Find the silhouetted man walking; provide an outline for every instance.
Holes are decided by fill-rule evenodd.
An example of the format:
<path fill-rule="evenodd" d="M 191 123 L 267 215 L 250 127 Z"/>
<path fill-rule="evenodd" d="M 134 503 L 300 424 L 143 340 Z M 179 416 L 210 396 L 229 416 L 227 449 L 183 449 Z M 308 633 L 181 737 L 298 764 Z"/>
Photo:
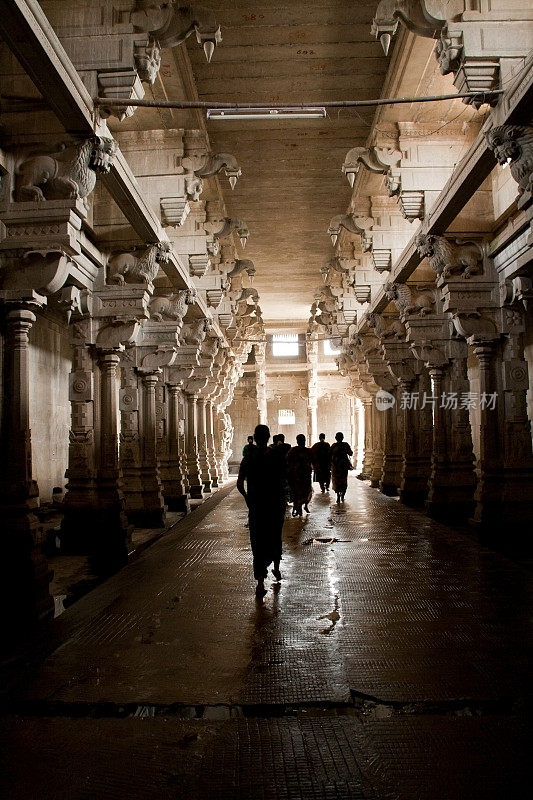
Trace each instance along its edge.
<path fill-rule="evenodd" d="M 258 425 L 253 432 L 256 446 L 250 449 L 241 463 L 237 483 L 238 490 L 245 498 L 249 512 L 249 528 L 253 559 L 254 576 L 257 581 L 256 596 L 263 597 L 265 593 L 264 580 L 268 574 L 269 564 L 274 563 L 273 574 L 277 581 L 281 580 L 281 574 L 279 569 L 282 552 L 282 530 L 285 514 L 285 464 L 283 454 L 278 448 L 268 448 L 267 444 L 270 437 L 269 428 L 265 425 Z"/>
<path fill-rule="evenodd" d="M 331 463 L 330 444 L 325 441 L 325 433 L 319 434 L 319 441 L 312 446 L 311 451 L 313 460 L 314 476 L 314 480 L 320 483 L 321 492 L 329 491 L 329 487 L 331 478 Z"/>

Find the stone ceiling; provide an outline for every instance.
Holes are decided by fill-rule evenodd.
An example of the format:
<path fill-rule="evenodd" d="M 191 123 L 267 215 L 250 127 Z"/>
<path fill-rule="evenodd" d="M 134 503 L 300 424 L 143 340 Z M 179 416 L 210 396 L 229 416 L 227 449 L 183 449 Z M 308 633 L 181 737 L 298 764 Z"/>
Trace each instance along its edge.
<path fill-rule="evenodd" d="M 224 178 L 221 182 L 229 216 L 245 219 L 251 232 L 244 256 L 254 260 L 257 271 L 255 282 L 266 322 L 290 321 L 305 330 L 315 286 L 321 282 L 320 269 L 333 253 L 326 230 L 333 214 L 344 213 L 350 201 L 350 188 L 340 169 L 348 149 L 365 143 L 369 129 L 354 112 L 332 110 L 325 120 L 208 122 L 207 127 L 213 152 L 231 152 L 238 158 L 243 174 L 232 193 Z M 214 54 L 211 64 L 207 64 L 202 50 L 192 37 L 186 43 L 198 98 L 203 101 L 254 102 L 261 104 L 316 102 L 323 100 L 369 99 L 380 95 L 388 63 L 380 46 L 369 33 L 377 2 L 348 2 L 344 0 L 296 0 L 272 3 L 214 0 L 204 4 L 214 9 L 222 28 L 222 42 Z M 371 121 L 372 111 L 363 110 L 364 121 Z"/>

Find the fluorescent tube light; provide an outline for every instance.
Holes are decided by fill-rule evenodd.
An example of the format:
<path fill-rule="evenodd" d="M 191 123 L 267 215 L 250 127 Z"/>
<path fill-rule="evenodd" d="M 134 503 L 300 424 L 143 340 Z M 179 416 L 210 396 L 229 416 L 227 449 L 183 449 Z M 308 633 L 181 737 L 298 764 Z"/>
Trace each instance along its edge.
<path fill-rule="evenodd" d="M 303 107 L 271 108 L 259 107 L 257 108 L 239 108 L 217 109 L 207 109 L 207 120 L 246 120 L 289 119 L 313 119 L 326 117 L 326 111 L 325 107 Z"/>

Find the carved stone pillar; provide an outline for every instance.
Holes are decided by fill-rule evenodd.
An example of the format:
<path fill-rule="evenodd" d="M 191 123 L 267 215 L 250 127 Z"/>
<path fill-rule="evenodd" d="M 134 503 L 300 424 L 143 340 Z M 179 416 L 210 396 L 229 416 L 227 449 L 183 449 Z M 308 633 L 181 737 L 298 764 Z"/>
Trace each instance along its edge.
<path fill-rule="evenodd" d="M 478 480 L 475 496 L 476 505 L 473 519 L 475 523 L 491 527 L 502 519 L 501 501 L 503 473 L 502 455 L 499 445 L 500 435 L 497 402 L 493 406 L 490 402 L 480 406 L 480 438 L 478 468 Z M 494 370 L 494 364 L 497 342 L 470 337 L 468 341 L 479 362 L 479 384 L 481 397 L 488 397 L 497 391 Z"/>
<path fill-rule="evenodd" d="M 374 458 L 374 446 L 373 429 L 372 425 L 373 421 L 373 397 L 364 397 L 362 400 L 364 411 L 364 449 L 362 471 L 357 477 L 362 480 L 369 480 L 371 476 Z"/>
<path fill-rule="evenodd" d="M 433 429 L 431 406 L 422 409 L 419 404 L 414 405 L 414 398 L 423 397 L 424 392 L 429 395 L 430 390 L 428 373 L 424 371 L 418 378 L 401 381 L 400 386 L 400 403 L 403 394 L 405 398 L 403 413 L 404 461 L 399 496 L 401 502 L 407 505 L 416 507 L 424 505 L 427 498 L 431 461 Z"/>
<path fill-rule="evenodd" d="M 385 430 L 383 412 L 377 410 L 375 403 L 375 395 L 372 400 L 371 413 L 373 456 L 370 477 L 371 485 L 374 489 L 379 487 L 383 472 L 385 439 Z"/>
<path fill-rule="evenodd" d="M 314 444 L 318 439 L 317 409 L 318 405 L 318 380 L 316 367 L 314 367 L 308 371 L 308 432 L 310 445 Z"/>
<path fill-rule="evenodd" d="M 97 478 L 98 496 L 98 523 L 91 545 L 91 557 L 93 568 L 100 574 L 110 574 L 127 562 L 127 548 L 130 538 L 130 531 L 124 510 L 125 503 L 122 488 L 122 475 L 119 464 L 119 419 L 117 371 L 120 361 L 118 348 L 98 348 L 98 362 L 100 370 L 100 423 L 99 462 Z"/>
<path fill-rule="evenodd" d="M 501 500 L 500 505 L 502 518 L 514 521 L 517 533 L 529 530 L 533 521 L 533 505 L 530 500 L 533 495 L 533 459 L 531 433 L 531 425 L 527 412 L 527 393 L 529 389 L 528 364 L 524 357 L 524 313 L 516 308 L 504 310 L 504 328 L 508 333 L 502 343 L 501 360 L 497 361 L 498 372 L 501 379 L 501 387 L 497 381 L 500 428 L 500 445 L 503 455 L 503 466 L 504 472 L 501 482 Z"/>
<path fill-rule="evenodd" d="M 384 439 L 384 451 L 383 470 L 379 486 L 381 492 L 389 496 L 394 496 L 398 495 L 402 478 L 404 437 L 403 416 L 398 410 L 398 392 L 394 389 L 389 390 L 396 398 L 396 403 L 391 407 L 379 412 L 382 416 L 385 430 Z"/>
<path fill-rule="evenodd" d="M 218 488 L 221 482 L 217 463 L 216 454 L 214 430 L 214 416 L 213 401 L 208 399 L 206 406 L 206 427 L 208 454 L 210 467 L 211 482 L 212 488 Z"/>
<path fill-rule="evenodd" d="M 179 397 L 179 384 L 168 383 L 167 387 L 168 397 L 168 416 L 167 451 L 162 470 L 162 487 L 165 503 L 170 511 L 177 511 L 188 512 L 190 508 L 182 470 L 182 438 L 180 434 Z"/>
<path fill-rule="evenodd" d="M 224 442 L 223 436 L 224 430 L 221 412 L 217 410 L 214 419 L 214 429 L 215 451 L 217 467 L 222 481 L 228 480 L 227 467 L 227 463 L 225 459 Z"/>
<path fill-rule="evenodd" d="M 198 453 L 201 477 L 205 493 L 210 493 L 212 484 L 211 480 L 210 465 L 208 451 L 207 435 L 206 416 L 206 408 L 207 400 L 203 397 L 199 397 L 197 403 L 197 423 L 198 429 L 197 433 L 198 449 Z"/>
<path fill-rule="evenodd" d="M 71 404 L 71 429 L 69 433 L 69 444 L 68 467 L 65 475 L 68 480 L 65 497 L 62 505 L 63 515 L 60 538 L 62 552 L 90 552 L 90 542 L 94 532 L 95 521 L 94 516 L 98 506 L 97 493 L 95 445 L 94 427 L 95 417 L 94 382 L 94 361 L 88 345 L 91 340 L 91 320 L 86 319 L 71 326 L 72 346 L 72 368 L 70 376 L 69 397 Z"/>
<path fill-rule="evenodd" d="M 189 494 L 192 499 L 201 499 L 203 496 L 203 482 L 201 476 L 198 453 L 197 429 L 197 396 L 193 393 L 186 392 L 187 404 L 187 427 L 186 440 L 187 470 L 189 485 Z"/>
<path fill-rule="evenodd" d="M 122 474 L 122 488 L 125 500 L 125 508 L 128 519 L 133 522 L 142 515 L 143 508 L 141 471 L 142 463 L 138 384 L 139 380 L 135 367 L 135 347 L 121 353 L 121 379 L 120 400 L 121 422 L 120 445 L 120 463 Z"/>
<path fill-rule="evenodd" d="M 266 373 L 265 373 L 264 365 L 258 368 L 256 375 L 256 383 L 257 403 L 259 415 L 259 424 L 267 425 L 268 421 L 266 386 Z"/>
<path fill-rule="evenodd" d="M 3 630 L 10 638 L 17 634 L 19 627 L 26 628 L 39 620 L 53 616 L 54 603 L 48 589 L 52 574 L 38 546 L 40 525 L 33 511 L 39 504 L 39 492 L 37 484 L 32 478 L 31 432 L 29 425 L 29 332 L 36 319 L 34 311 L 45 303 L 45 299 L 35 295 L 35 299 L 7 304 L 5 332 L 5 394 L 3 428 L 3 456 L 0 460 L 0 511 L 2 519 L 2 556 L 4 567 L 2 578 L 1 603 L 4 621 Z"/>
<path fill-rule="evenodd" d="M 472 512 L 474 483 L 472 446 L 469 425 L 460 415 L 453 420 L 460 408 L 447 408 L 443 399 L 452 392 L 445 392 L 454 385 L 454 369 L 450 370 L 447 360 L 443 358 L 439 364 L 428 364 L 432 383 L 433 445 L 428 497 L 426 507 L 431 516 L 453 519 L 467 519 Z"/>
<path fill-rule="evenodd" d="M 142 457 L 141 473 L 142 499 L 142 510 L 132 515 L 132 519 L 138 527 L 164 527 L 166 517 L 157 452 L 156 385 L 162 370 L 157 368 L 147 371 L 140 369 L 138 371 L 141 377 L 142 389 L 141 423 L 142 439 L 141 445 Z"/>

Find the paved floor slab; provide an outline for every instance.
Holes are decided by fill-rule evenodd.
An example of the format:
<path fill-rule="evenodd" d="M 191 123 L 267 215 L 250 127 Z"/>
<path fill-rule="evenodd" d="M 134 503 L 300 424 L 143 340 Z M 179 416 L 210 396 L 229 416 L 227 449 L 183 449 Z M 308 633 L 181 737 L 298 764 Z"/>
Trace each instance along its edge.
<path fill-rule="evenodd" d="M 255 599 L 244 502 L 236 491 L 214 500 L 204 513 L 184 520 L 125 569 L 63 613 L 50 627 L 51 653 L 24 676 L 14 693 L 4 743 L 14 769 L 8 775 L 8 798 L 29 797 L 32 770 L 23 771 L 24 756 L 33 746 L 35 765 L 44 760 L 51 788 L 56 780 L 63 794 L 50 790 L 53 800 L 108 797 L 319 798 L 494 798 L 492 773 L 500 736 L 500 775 L 520 775 L 519 747 L 525 741 L 522 714 L 527 691 L 527 653 L 530 583 L 524 570 L 466 537 L 352 479 L 345 504 L 336 506 L 327 495 L 315 494 L 309 518 L 285 521 L 281 584 L 272 583 L 263 602 Z M 143 752 L 143 737 L 153 760 L 141 755 L 127 777 L 115 764 L 133 764 L 135 751 Z M 471 774 L 473 782 L 466 795 L 462 776 Z M 151 768 L 159 795 L 145 778 Z M 69 769 L 67 783 L 61 781 L 61 763 Z M 100 758 L 112 737 L 111 755 Z"/>

